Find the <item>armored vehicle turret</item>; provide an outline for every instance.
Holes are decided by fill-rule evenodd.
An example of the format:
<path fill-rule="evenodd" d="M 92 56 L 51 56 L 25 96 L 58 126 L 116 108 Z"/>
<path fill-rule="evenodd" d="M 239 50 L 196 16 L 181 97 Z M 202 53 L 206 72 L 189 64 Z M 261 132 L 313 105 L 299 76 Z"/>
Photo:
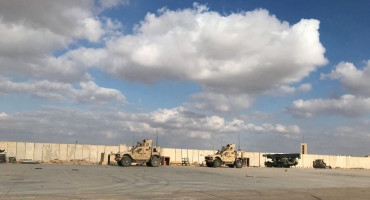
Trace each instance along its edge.
<path fill-rule="evenodd" d="M 115 161 L 116 159 L 118 165 L 125 167 L 126 167 L 130 166 L 132 162 L 134 162 L 140 164 L 146 164 L 147 166 L 158 167 L 160 164 L 161 160 L 160 151 L 160 147 L 152 147 L 152 140 L 151 140 L 146 139 L 141 142 L 137 142 L 137 146 L 136 147 L 132 147 L 130 151 L 120 152 L 116 154 L 115 155 Z"/>

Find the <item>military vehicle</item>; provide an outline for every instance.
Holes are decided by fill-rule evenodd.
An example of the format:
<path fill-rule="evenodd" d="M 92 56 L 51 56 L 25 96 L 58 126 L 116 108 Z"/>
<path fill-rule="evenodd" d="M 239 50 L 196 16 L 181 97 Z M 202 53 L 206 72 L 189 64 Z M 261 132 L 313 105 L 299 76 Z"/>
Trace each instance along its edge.
<path fill-rule="evenodd" d="M 160 151 L 160 147 L 152 147 L 152 140 L 151 140 L 146 139 L 141 142 L 137 142 L 137 146 L 136 147 L 132 147 L 130 151 L 122 152 L 115 154 L 115 161 L 116 159 L 118 165 L 125 167 L 127 167 L 131 166 L 131 163 L 134 162 L 138 164 L 146 164 L 147 166 L 158 167 L 160 164 L 161 160 Z"/>
<path fill-rule="evenodd" d="M 219 167 L 224 164 L 232 168 L 235 166 L 237 168 L 242 168 L 244 160 L 243 157 L 243 151 L 235 151 L 235 144 L 229 144 L 227 145 L 222 147 L 221 151 L 219 151 L 215 154 L 206 156 L 205 159 L 207 167 Z"/>
<path fill-rule="evenodd" d="M 271 161 L 266 161 L 265 164 L 266 167 L 280 167 L 289 168 L 298 164 L 297 158 L 298 159 L 300 159 L 300 154 L 265 154 L 262 156 L 271 159 Z"/>
<path fill-rule="evenodd" d="M 332 169 L 332 168 L 331 166 L 327 166 L 323 159 L 315 159 L 317 160 L 313 161 L 313 168 L 321 168 L 328 169 Z"/>

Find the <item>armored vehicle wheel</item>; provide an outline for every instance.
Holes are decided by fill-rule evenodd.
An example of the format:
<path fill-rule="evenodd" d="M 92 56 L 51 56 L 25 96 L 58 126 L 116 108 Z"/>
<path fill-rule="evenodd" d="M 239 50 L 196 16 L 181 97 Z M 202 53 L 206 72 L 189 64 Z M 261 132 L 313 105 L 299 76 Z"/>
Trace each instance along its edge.
<path fill-rule="evenodd" d="M 236 168 L 242 168 L 242 161 L 240 160 L 236 160 L 235 163 Z"/>
<path fill-rule="evenodd" d="M 231 167 L 229 168 L 234 168 L 234 164 L 232 164 L 227 166 Z"/>
<path fill-rule="evenodd" d="M 158 157 L 154 156 L 151 158 L 150 165 L 153 167 L 158 167 L 160 163 L 160 161 Z"/>
<path fill-rule="evenodd" d="M 206 162 L 206 166 L 209 167 L 213 167 L 213 163 L 209 162 Z"/>
<path fill-rule="evenodd" d="M 268 161 L 269 162 L 265 162 L 265 166 L 268 167 L 272 167 L 272 163 Z"/>
<path fill-rule="evenodd" d="M 123 156 L 121 159 L 121 163 L 123 167 L 129 167 L 130 166 L 132 161 L 130 157 L 126 156 Z"/>
<path fill-rule="evenodd" d="M 220 159 L 215 159 L 213 163 L 213 167 L 220 167 L 221 165 L 222 164 Z"/>

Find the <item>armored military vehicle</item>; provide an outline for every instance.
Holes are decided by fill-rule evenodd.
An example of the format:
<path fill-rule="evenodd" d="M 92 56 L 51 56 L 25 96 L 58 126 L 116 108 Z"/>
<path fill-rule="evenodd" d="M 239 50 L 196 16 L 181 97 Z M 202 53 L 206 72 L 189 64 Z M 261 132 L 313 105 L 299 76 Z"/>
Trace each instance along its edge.
<path fill-rule="evenodd" d="M 138 164 L 145 164 L 148 166 L 157 167 L 159 166 L 161 161 L 160 158 L 160 147 L 152 147 L 152 140 L 151 140 L 146 139 L 141 142 L 138 142 L 136 147 L 132 147 L 130 151 L 122 152 L 115 154 L 115 161 L 116 159 L 118 165 L 125 167 L 129 167 L 130 166 L 132 162 L 134 162 Z"/>
<path fill-rule="evenodd" d="M 333 168 L 331 166 L 327 166 L 323 159 L 315 159 L 317 160 L 313 161 L 313 168 L 320 168 L 329 169 Z"/>
<path fill-rule="evenodd" d="M 243 151 L 236 151 L 235 148 L 235 144 L 229 144 L 227 145 L 222 147 L 221 151 L 219 151 L 215 154 L 213 155 L 209 155 L 205 157 L 206 165 L 209 167 L 219 167 L 224 164 L 232 168 L 234 167 L 238 168 L 242 168 L 244 160 L 243 159 Z"/>
<path fill-rule="evenodd" d="M 271 159 L 271 161 L 266 161 L 265 164 L 266 167 L 280 167 L 289 168 L 298 164 L 297 158 L 298 159 L 300 159 L 300 154 L 265 154 L 262 156 Z"/>

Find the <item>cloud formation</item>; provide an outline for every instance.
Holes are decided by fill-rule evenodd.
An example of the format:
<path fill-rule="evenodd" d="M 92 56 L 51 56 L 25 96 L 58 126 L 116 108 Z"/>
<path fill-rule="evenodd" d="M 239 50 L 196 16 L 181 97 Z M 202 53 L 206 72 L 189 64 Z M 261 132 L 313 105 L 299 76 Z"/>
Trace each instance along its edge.
<path fill-rule="evenodd" d="M 51 82 L 46 80 L 42 81 L 17 82 L 13 82 L 5 78 L 0 77 L 0 95 L 15 94 L 27 94 L 36 97 L 49 100 L 58 101 L 66 101 L 70 99 L 73 103 L 100 104 L 104 104 L 110 101 L 119 101 L 123 103 L 126 103 L 125 97 L 122 93 L 117 90 L 113 89 L 99 87 L 92 81 L 84 82 L 80 82 L 80 88 L 76 89 L 71 84 L 56 82 Z"/>
<path fill-rule="evenodd" d="M 103 36 L 109 33 L 116 27 L 110 19 L 99 19 L 96 14 L 100 10 L 120 4 L 120 1 L 111 1 L 101 4 L 101 7 L 96 6 L 94 1 L 81 1 L 83 0 L 61 2 L 57 1 L 38 0 L 34 1 L 0 1 L 0 68 L 2 75 L 41 78 L 41 79 L 56 80 L 68 82 L 77 82 L 86 79 L 86 67 L 79 65 L 73 61 L 64 59 L 54 55 L 57 51 L 67 49 L 69 45 L 74 43 L 78 40 L 86 40 L 93 43 L 99 43 Z"/>
<path fill-rule="evenodd" d="M 261 9 L 248 12 L 235 13 L 225 16 L 209 11 L 203 6 L 196 5 L 193 9 L 187 9 L 175 11 L 164 9 L 160 10 L 158 15 L 148 13 L 144 20 L 136 28 L 135 34 L 121 37 L 107 42 L 106 51 L 108 56 L 103 56 L 102 69 L 121 79 L 147 83 L 152 83 L 163 80 L 188 80 L 197 82 L 206 90 L 225 94 L 251 94 L 260 93 L 282 84 L 286 85 L 299 81 L 320 66 L 327 62 L 324 56 L 325 50 L 319 40 L 319 20 L 303 19 L 296 24 L 291 26 L 286 22 L 282 22 L 265 10 Z"/>
<path fill-rule="evenodd" d="M 353 94 L 361 96 L 370 97 L 370 60 L 368 61 L 367 62 L 367 66 L 361 70 L 361 69 L 356 68 L 353 63 L 346 62 L 342 62 L 337 65 L 334 70 L 330 71 L 332 72 L 328 74 L 322 74 L 321 76 L 322 80 L 327 78 L 335 80 L 339 80 L 342 86 L 343 87 L 347 90 Z"/>
<path fill-rule="evenodd" d="M 216 113 L 232 113 L 237 112 L 249 107 L 253 103 L 253 99 L 251 98 L 247 95 L 226 95 L 218 93 L 206 92 L 204 93 L 200 93 L 191 95 L 190 98 L 194 101 L 190 103 L 184 103 L 184 105 L 193 109 L 205 111 L 210 111 Z"/>
<path fill-rule="evenodd" d="M 281 85 L 266 92 L 266 94 L 268 94 L 274 96 L 282 96 L 290 94 L 293 94 L 299 92 L 307 92 L 311 90 L 312 86 L 311 84 L 307 83 L 303 84 L 302 84 L 298 87 L 297 88 L 289 86 L 290 85 Z"/>
<path fill-rule="evenodd" d="M 218 113 L 230 113 L 247 108 L 252 104 L 255 96 L 264 93 L 278 95 L 310 90 L 310 85 L 306 84 L 296 89 L 288 85 L 299 81 L 320 66 L 326 64 L 325 51 L 319 40 L 319 20 L 303 19 L 293 26 L 262 9 L 225 15 L 210 11 L 205 5 L 194 4 L 194 8 L 173 11 L 165 8 L 159 10 L 157 14 L 150 13 L 136 26 L 133 34 L 127 35 L 114 31 L 121 28 L 120 23 L 107 18 L 99 18 L 97 14 L 107 8 L 128 4 L 128 1 L 69 1 L 65 3 L 41 1 L 37 3 L 18 2 L 13 4 L 7 1 L 0 3 L 0 69 L 5 76 L 38 79 L 68 83 L 87 82 L 91 80 L 88 69 L 92 67 L 97 67 L 119 79 L 150 84 L 166 80 L 196 82 L 204 88 L 204 93 L 195 94 L 190 97 L 193 101 L 183 104 L 191 108 Z M 86 40 L 92 43 L 102 42 L 106 45 L 102 48 L 90 48 L 82 47 L 62 53 L 57 53 L 79 40 Z M 64 98 L 53 93 L 49 94 L 45 93 L 40 95 L 49 98 Z"/>
<path fill-rule="evenodd" d="M 337 99 L 319 99 L 303 100 L 301 99 L 293 102 L 286 110 L 289 113 L 295 116 L 300 117 L 310 118 L 322 114 L 334 114 L 343 115 L 349 117 L 358 117 L 366 115 L 370 113 L 370 98 L 358 97 L 348 94 L 344 95 Z"/>
<path fill-rule="evenodd" d="M 353 63 L 345 62 L 341 62 L 328 74 L 321 74 L 321 79 L 327 79 L 340 80 L 341 86 L 352 94 L 347 94 L 337 98 L 327 99 L 319 99 L 303 100 L 301 99 L 293 102 L 286 110 L 289 113 L 295 116 L 309 118 L 319 115 L 342 115 L 348 117 L 361 117 L 370 114 L 370 61 L 367 61 L 367 66 L 361 70 L 355 67 Z"/>
<path fill-rule="evenodd" d="M 160 109 L 147 113 L 100 112 L 85 112 L 80 110 L 60 108 L 53 108 L 49 107 L 44 110 L 38 111 L 23 112 L 8 114 L 4 113 L 0 114 L 0 132 L 9 140 L 14 139 L 27 141 L 26 138 L 33 137 L 37 140 L 41 139 L 46 135 L 53 138 L 59 142 L 62 142 L 69 138 L 84 138 L 85 142 L 94 144 L 98 143 L 102 144 L 112 142 L 117 143 L 124 143 L 124 141 L 117 141 L 118 138 L 130 141 L 134 132 L 137 137 L 147 137 L 155 136 L 156 132 L 160 133 L 161 140 L 166 140 L 168 143 L 181 141 L 181 138 L 194 138 L 201 141 L 205 140 L 209 140 L 222 134 L 229 134 L 246 131 L 256 134 L 263 133 L 275 134 L 278 136 L 289 137 L 293 137 L 300 133 L 300 128 L 296 125 L 266 124 L 258 125 L 249 123 L 239 119 L 235 119 L 228 121 L 221 117 L 217 116 L 206 116 L 192 112 L 181 107 L 170 109 Z"/>

